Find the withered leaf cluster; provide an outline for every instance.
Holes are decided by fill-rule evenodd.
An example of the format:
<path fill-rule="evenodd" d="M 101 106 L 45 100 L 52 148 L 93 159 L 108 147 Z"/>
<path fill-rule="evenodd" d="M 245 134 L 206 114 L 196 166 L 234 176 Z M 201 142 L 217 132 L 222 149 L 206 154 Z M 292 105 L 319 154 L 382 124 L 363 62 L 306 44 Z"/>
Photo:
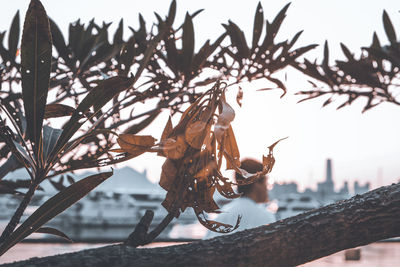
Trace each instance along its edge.
<path fill-rule="evenodd" d="M 157 143 L 153 137 L 128 134 L 121 134 L 117 140 L 121 148 L 112 151 L 126 153 L 135 156 L 139 155 L 145 152 L 156 152 L 165 158 L 159 183 L 161 187 L 167 191 L 166 197 L 162 204 L 169 213 L 177 217 L 189 207 L 193 208 L 200 223 L 212 231 L 224 233 L 230 232 L 238 227 L 240 220 L 239 216 L 235 225 L 230 225 L 207 219 L 206 213 L 219 212 L 219 208 L 213 198 L 216 189 L 225 198 L 236 198 L 241 196 L 231 188 L 235 183 L 222 175 L 221 170 L 223 159 L 226 159 L 226 168 L 240 173 L 244 178 L 235 182 L 240 185 L 249 184 L 264 176 L 270 172 L 274 164 L 273 149 L 280 140 L 269 147 L 269 155 L 263 157 L 263 170 L 253 174 L 240 168 L 240 155 L 234 132 L 231 123 L 234 119 L 235 113 L 233 109 L 227 102 L 225 96 L 225 84 L 217 82 L 213 87 L 198 98 L 184 112 L 178 124 L 174 127 L 169 119 L 162 133 L 161 140 Z"/>

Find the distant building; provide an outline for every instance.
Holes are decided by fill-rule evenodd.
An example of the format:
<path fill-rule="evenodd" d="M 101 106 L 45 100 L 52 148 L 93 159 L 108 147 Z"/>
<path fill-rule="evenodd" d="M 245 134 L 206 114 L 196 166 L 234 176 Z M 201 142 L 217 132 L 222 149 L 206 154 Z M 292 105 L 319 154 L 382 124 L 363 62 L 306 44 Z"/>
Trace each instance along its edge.
<path fill-rule="evenodd" d="M 274 184 L 272 190 L 270 190 L 269 195 L 270 200 L 274 200 L 278 202 L 279 209 L 278 207 L 277 217 L 281 219 L 286 217 L 295 215 L 303 211 L 308 210 L 317 205 L 314 204 L 318 202 L 318 206 L 324 206 L 350 197 L 348 182 L 345 182 L 343 186 L 339 191 L 335 191 L 332 166 L 332 160 L 327 158 L 326 165 L 326 177 L 324 181 L 317 184 L 317 190 L 315 191 L 307 187 L 304 192 L 299 192 L 297 188 L 297 184 L 293 182 L 280 184 Z M 369 191 L 370 184 L 361 185 L 356 181 L 354 184 L 354 194 L 361 194 Z"/>
<path fill-rule="evenodd" d="M 292 183 L 287 183 L 279 184 L 275 183 L 272 190 L 269 191 L 269 198 L 272 199 L 277 199 L 281 196 L 283 196 L 295 193 L 295 194 L 298 193 L 298 187 L 297 183 L 291 182 Z"/>
<path fill-rule="evenodd" d="M 355 181 L 354 184 L 354 193 L 355 195 L 359 194 L 363 194 L 369 191 L 370 185 L 370 184 L 368 181 L 366 184 L 362 185 L 359 184 L 358 181 Z"/>
<path fill-rule="evenodd" d="M 326 180 L 323 182 L 317 184 L 317 191 L 319 194 L 321 198 L 325 198 L 335 194 L 334 189 L 334 185 L 332 177 L 332 164 L 331 159 L 327 159 L 326 170 Z"/>

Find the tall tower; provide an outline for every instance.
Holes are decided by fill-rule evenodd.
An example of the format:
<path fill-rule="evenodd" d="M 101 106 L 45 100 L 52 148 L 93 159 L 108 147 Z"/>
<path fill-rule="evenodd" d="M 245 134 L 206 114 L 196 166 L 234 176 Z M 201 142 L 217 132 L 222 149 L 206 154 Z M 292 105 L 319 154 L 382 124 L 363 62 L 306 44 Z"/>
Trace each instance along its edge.
<path fill-rule="evenodd" d="M 327 159 L 326 168 L 326 181 L 329 182 L 333 183 L 332 176 L 332 163 L 331 159 Z"/>
<path fill-rule="evenodd" d="M 332 171 L 332 163 L 331 159 L 327 159 L 326 164 L 326 179 L 324 182 L 318 183 L 318 189 L 317 191 L 319 195 L 320 199 L 324 205 L 332 202 L 333 200 L 332 195 L 335 194 L 334 187 Z"/>

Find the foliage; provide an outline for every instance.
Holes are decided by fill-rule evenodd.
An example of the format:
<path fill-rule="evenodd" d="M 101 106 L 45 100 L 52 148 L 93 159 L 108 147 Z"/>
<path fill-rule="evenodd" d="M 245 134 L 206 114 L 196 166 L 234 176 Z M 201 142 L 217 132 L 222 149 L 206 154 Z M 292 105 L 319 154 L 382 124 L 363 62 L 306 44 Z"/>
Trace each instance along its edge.
<path fill-rule="evenodd" d="M 380 41 L 376 33 L 373 34 L 372 44 L 368 47 L 363 47 L 359 59 L 341 42 L 341 47 L 346 59 L 344 60 L 336 60 L 336 64 L 332 66 L 329 63 L 329 53 L 328 42 L 325 43 L 324 52 L 324 56 L 321 64 L 311 62 L 305 59 L 303 64 L 296 64 L 293 66 L 319 82 L 326 84 L 328 88 L 326 89 L 310 81 L 313 87 L 311 91 L 302 91 L 297 94 L 306 96 L 302 101 L 307 100 L 326 95 L 331 96 L 322 104 L 325 106 L 333 102 L 336 96 L 342 96 L 346 100 L 338 106 L 338 109 L 351 104 L 357 99 L 361 98 L 368 99 L 363 109 L 364 112 L 381 103 L 386 102 L 400 105 L 400 101 L 396 92 L 399 86 L 398 82 L 400 78 L 400 43 L 397 38 L 394 28 L 388 15 L 385 10 L 383 13 L 383 23 L 386 34 L 389 41 L 388 45 L 382 46 Z"/>
<path fill-rule="evenodd" d="M 218 210 L 212 198 L 215 188 L 228 197 L 236 196 L 231 187 L 232 183 L 220 174 L 222 156 L 227 159 L 228 168 L 243 173 L 239 166 L 239 153 L 230 123 L 233 118 L 233 111 L 226 102 L 220 80 L 232 81 L 231 86 L 242 82 L 265 78 L 286 92 L 283 83 L 271 75 L 284 68 L 297 62 L 295 60 L 316 45 L 292 49 L 302 32 L 297 33 L 291 40 L 277 43 L 275 39 L 289 5 L 285 6 L 271 23 L 267 22 L 264 39 L 260 39 L 264 28 L 264 18 L 261 4 L 257 5 L 251 49 L 240 27 L 230 21 L 224 25 L 225 30 L 215 42 L 208 41 L 196 52 L 193 20 L 201 11 L 186 15 L 184 22 L 175 28 L 176 2 L 172 0 L 166 19 L 156 14 L 157 22 L 149 29 L 140 14 L 138 30 L 129 27 L 131 36 L 124 41 L 124 25 L 122 19 L 110 42 L 109 23 L 97 24 L 92 20 L 86 25 L 79 20 L 69 25 L 68 39 L 64 36 L 54 21 L 48 18 L 44 8 L 39 0 L 31 0 L 25 19 L 20 48 L 19 43 L 20 22 L 18 11 L 13 20 L 8 35 L 8 48 L 3 45 L 5 32 L 0 34 L 0 99 L 1 103 L 0 132 L 0 157 L 4 162 L 0 169 L 0 187 L 4 193 L 18 193 L 24 195 L 22 202 L 2 234 L 0 250 L 0 255 L 34 231 L 43 231 L 65 237 L 63 233 L 56 229 L 40 228 L 45 223 L 77 201 L 110 176 L 110 172 L 88 177 L 67 187 L 61 181 L 52 183 L 61 191 L 46 202 L 19 227 L 15 229 L 23 213 L 41 182 L 61 174 L 85 168 L 101 167 L 118 163 L 135 157 L 146 151 L 156 151 L 167 159 L 163 167 L 161 185 L 169 192 L 163 206 L 176 217 L 187 207 L 193 207 L 199 217 L 204 213 Z M 160 142 L 156 144 L 154 138 L 135 135 L 154 121 L 164 108 L 170 110 L 172 115 L 183 112 L 184 104 L 191 104 L 183 114 L 180 123 L 174 128 L 169 120 Z M 9 172 L 22 167 L 29 171 L 30 181 L 6 181 L 1 179 Z M 272 150 L 275 144 L 270 147 L 270 154 L 264 158 L 264 171 L 255 175 L 245 174 L 250 182 L 271 170 L 273 163 Z M 201 222 L 213 230 L 228 231 L 232 228 L 202 218 Z M 147 111 L 137 114 L 135 107 L 145 102 Z M 117 133 L 122 133 L 117 140 L 122 150 L 112 150 Z M 205 87 L 215 83 L 213 88 L 207 91 Z M 239 104 L 243 93 L 239 90 L 238 99 Z M 111 151 L 123 152 L 115 157 Z M 29 188 L 23 194 L 18 188 Z"/>
<path fill-rule="evenodd" d="M 246 179 L 236 181 L 240 185 L 249 184 L 266 175 L 271 171 L 275 161 L 273 154 L 273 148 L 279 141 L 270 146 L 269 156 L 263 158 L 263 170 L 254 174 L 249 173 L 240 167 L 240 154 L 231 124 L 235 116 L 234 109 L 225 101 L 225 88 L 218 81 L 214 87 L 203 94 L 184 112 L 178 124 L 174 128 L 170 118 L 164 129 L 159 143 L 155 145 L 155 139 L 150 136 L 141 136 L 128 134 L 120 135 L 118 141 L 121 148 L 114 151 L 119 152 L 125 152 L 131 155 L 138 155 L 145 151 L 156 152 L 160 155 L 166 157 L 162 170 L 160 181 L 161 187 L 168 191 L 165 199 L 162 204 L 168 212 L 176 217 L 188 207 L 192 207 L 200 222 L 209 229 L 218 232 L 230 232 L 238 227 L 240 220 L 240 216 L 235 226 L 225 224 L 207 219 L 204 212 L 216 212 L 220 209 L 213 199 L 215 188 L 223 196 L 227 198 L 236 198 L 241 196 L 232 189 L 233 182 L 221 174 L 222 159 L 225 158 L 227 167 L 241 174 Z"/>

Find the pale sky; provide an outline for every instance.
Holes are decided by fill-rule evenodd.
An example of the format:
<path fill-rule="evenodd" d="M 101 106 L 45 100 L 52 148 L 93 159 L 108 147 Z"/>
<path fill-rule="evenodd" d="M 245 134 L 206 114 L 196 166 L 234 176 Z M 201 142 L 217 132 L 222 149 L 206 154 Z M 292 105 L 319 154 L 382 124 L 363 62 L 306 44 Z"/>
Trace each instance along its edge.
<path fill-rule="evenodd" d="M 293 94 L 300 90 L 310 89 L 306 77 L 295 71 L 288 71 L 287 85 L 289 92 L 283 99 L 279 98 L 280 92 L 257 92 L 256 89 L 266 87 L 265 82 L 260 82 L 244 85 L 244 97 L 242 109 L 233 103 L 236 113 L 236 118 L 233 124 L 242 157 L 252 157 L 261 159 L 262 154 L 267 152 L 267 147 L 279 138 L 290 136 L 275 148 L 276 165 L 270 176 L 277 182 L 296 181 L 302 189 L 307 186 L 315 187 L 316 183 L 325 179 L 324 171 L 326 158 L 331 158 L 333 162 L 334 179 L 338 188 L 346 180 L 352 184 L 357 179 L 362 183 L 370 181 L 375 188 L 378 184 L 389 184 L 400 180 L 400 122 L 400 107 L 388 104 L 381 105 L 363 114 L 361 112 L 364 103 L 360 101 L 349 107 L 336 111 L 337 103 L 322 109 L 323 98 L 296 105 L 300 97 Z M 299 30 L 305 31 L 296 45 L 321 44 L 318 48 L 306 55 L 308 59 L 321 58 L 323 54 L 323 44 L 326 39 L 330 42 L 331 60 L 343 58 L 339 45 L 342 41 L 354 52 L 358 52 L 359 47 L 366 46 L 371 43 L 373 31 L 377 31 L 382 43 L 387 43 L 382 21 L 382 13 L 385 8 L 400 36 L 400 0 L 332 0 L 328 1 L 314 0 L 293 0 L 277 39 L 284 40 L 292 37 Z M 155 20 L 153 10 L 164 16 L 167 12 L 170 2 L 166 0 L 150 0 L 142 1 L 132 0 L 60 1 L 42 0 L 48 15 L 55 20 L 64 33 L 68 30 L 68 23 L 79 19 L 87 23 L 93 17 L 98 21 L 114 22 L 114 29 L 122 16 L 125 24 L 137 28 L 138 22 L 137 13 L 141 12 L 148 23 Z M 186 11 L 193 12 L 201 8 L 206 9 L 194 21 L 196 33 L 196 49 L 207 39 L 215 40 L 223 31 L 221 24 L 230 19 L 239 25 L 245 32 L 247 37 L 251 37 L 254 14 L 258 1 L 220 0 L 187 1 L 178 0 L 178 12 L 176 21 L 180 23 L 183 19 Z M 0 13 L 0 30 L 7 30 L 16 11 L 20 10 L 22 19 L 29 4 L 28 0 L 4 1 Z M 140 156 L 128 164 L 139 170 L 148 169 L 149 178 L 153 181 L 158 180 L 161 165 L 164 159 L 151 154 Z M 288 2 L 279 0 L 262 1 L 265 17 L 272 20 L 280 9 Z M 168 114 L 164 114 L 144 132 L 159 137 Z M 231 102 L 234 102 L 235 88 L 230 93 Z"/>

